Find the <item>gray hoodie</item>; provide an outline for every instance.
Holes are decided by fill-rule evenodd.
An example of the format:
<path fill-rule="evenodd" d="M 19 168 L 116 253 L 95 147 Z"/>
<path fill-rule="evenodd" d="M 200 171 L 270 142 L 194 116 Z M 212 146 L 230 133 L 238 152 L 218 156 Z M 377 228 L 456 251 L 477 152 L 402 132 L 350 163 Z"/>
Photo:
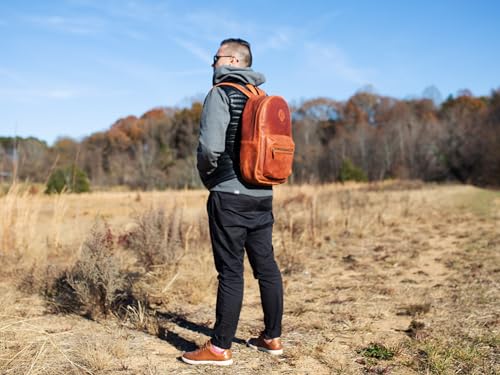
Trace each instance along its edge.
<path fill-rule="evenodd" d="M 219 156 L 225 151 L 225 137 L 227 128 L 230 121 L 229 100 L 224 90 L 219 87 L 213 87 L 206 97 L 204 102 L 200 125 L 199 143 L 197 151 L 197 167 L 201 177 L 210 175 L 216 169 Z M 228 80 L 233 81 L 237 80 L 245 84 L 249 83 L 253 85 L 258 86 L 265 82 L 265 78 L 262 74 L 255 72 L 250 68 L 246 68 L 227 66 L 218 67 L 214 72 L 213 79 L 213 85 Z M 254 196 L 272 196 L 272 189 L 266 188 L 254 188 L 246 186 L 237 178 L 222 182 L 210 189 L 212 191 L 217 191 Z"/>

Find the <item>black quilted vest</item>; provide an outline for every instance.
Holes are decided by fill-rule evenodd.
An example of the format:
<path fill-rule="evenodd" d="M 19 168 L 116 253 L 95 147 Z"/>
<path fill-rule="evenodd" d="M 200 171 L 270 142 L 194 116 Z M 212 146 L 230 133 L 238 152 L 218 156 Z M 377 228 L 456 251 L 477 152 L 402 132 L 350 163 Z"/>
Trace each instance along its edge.
<path fill-rule="evenodd" d="M 220 86 L 225 92 L 229 99 L 229 105 L 230 121 L 226 131 L 225 149 L 219 158 L 217 168 L 204 180 L 205 186 L 209 189 L 222 182 L 236 178 L 241 179 L 239 159 L 241 132 L 241 118 L 244 107 L 247 101 L 247 97 L 237 89 L 227 86 Z"/>

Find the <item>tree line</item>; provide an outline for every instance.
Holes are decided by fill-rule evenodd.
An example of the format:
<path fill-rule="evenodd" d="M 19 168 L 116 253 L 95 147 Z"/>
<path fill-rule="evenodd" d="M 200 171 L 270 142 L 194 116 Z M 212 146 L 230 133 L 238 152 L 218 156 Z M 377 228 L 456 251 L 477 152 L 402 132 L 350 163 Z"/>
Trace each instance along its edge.
<path fill-rule="evenodd" d="M 456 181 L 484 186 L 500 186 L 500 89 L 496 89 L 488 96 L 477 97 L 465 90 L 437 105 L 431 99 L 416 99 L 402 100 L 367 92 L 358 92 L 346 101 L 338 101 L 328 98 L 316 98 L 291 106 L 296 153 L 291 183 L 322 183 L 338 181 L 347 162 L 359 170 L 371 182 L 390 178 L 419 179 L 426 181 Z M 134 189 L 194 188 L 202 186 L 196 170 L 196 150 L 202 103 L 194 102 L 189 109 L 159 108 L 150 110 L 140 117 L 130 116 L 118 120 L 106 131 L 94 133 L 80 141 L 69 138 L 60 138 L 51 146 L 35 138 L 0 137 L 0 180 L 7 181 L 16 175 L 18 179 L 44 183 L 56 169 L 76 167 L 86 173 L 93 187 L 106 187 L 124 185 Z"/>

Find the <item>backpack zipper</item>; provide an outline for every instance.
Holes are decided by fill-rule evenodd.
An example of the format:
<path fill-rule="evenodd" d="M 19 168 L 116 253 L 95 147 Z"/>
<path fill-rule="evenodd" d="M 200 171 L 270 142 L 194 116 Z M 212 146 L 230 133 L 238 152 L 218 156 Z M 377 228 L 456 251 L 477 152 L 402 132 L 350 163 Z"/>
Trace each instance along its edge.
<path fill-rule="evenodd" d="M 293 154 L 294 151 L 293 148 L 287 148 L 277 147 L 273 147 L 272 149 L 273 159 L 275 155 L 275 152 L 280 153 L 289 154 Z"/>

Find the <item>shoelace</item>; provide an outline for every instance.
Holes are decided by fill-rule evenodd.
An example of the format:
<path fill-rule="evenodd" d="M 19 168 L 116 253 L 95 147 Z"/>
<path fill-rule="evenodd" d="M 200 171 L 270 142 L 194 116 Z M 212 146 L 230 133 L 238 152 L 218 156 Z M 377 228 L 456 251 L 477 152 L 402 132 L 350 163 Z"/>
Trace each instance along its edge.
<path fill-rule="evenodd" d="M 195 349 L 195 353 L 198 353 L 204 351 L 206 349 L 210 350 L 210 341 L 208 341 L 200 347 L 196 350 Z"/>

